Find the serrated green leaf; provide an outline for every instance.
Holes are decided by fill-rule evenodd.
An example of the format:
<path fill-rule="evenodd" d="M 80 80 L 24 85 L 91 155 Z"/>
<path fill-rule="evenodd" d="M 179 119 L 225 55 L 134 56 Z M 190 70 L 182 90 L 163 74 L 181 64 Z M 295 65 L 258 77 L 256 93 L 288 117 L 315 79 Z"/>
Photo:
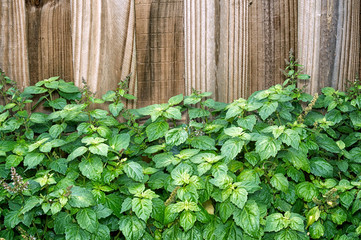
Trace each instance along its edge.
<path fill-rule="evenodd" d="M 144 177 L 143 170 L 142 166 L 138 163 L 134 162 L 128 162 L 124 167 L 124 171 L 127 175 L 129 177 L 135 180 L 136 181 L 142 181 Z"/>
<path fill-rule="evenodd" d="M 183 211 L 180 217 L 180 224 L 184 230 L 186 232 L 193 227 L 195 222 L 196 222 L 196 218 L 195 214 L 190 211 Z"/>
<path fill-rule="evenodd" d="M 286 177 L 281 173 L 277 173 L 272 177 L 270 182 L 272 186 L 278 190 L 285 192 L 287 192 L 289 185 L 289 183 Z"/>
<path fill-rule="evenodd" d="M 252 131 L 257 121 L 256 116 L 252 115 L 248 115 L 250 116 L 246 116 L 245 118 L 241 118 L 237 120 L 237 124 L 241 127 L 250 130 L 248 131 Z"/>
<path fill-rule="evenodd" d="M 76 217 L 76 219 L 78 223 L 81 228 L 86 230 L 92 233 L 95 233 L 97 229 L 99 224 L 97 218 L 96 214 L 94 210 L 88 208 L 84 208 L 77 212 Z"/>
<path fill-rule="evenodd" d="M 121 102 L 117 103 L 113 103 L 109 105 L 109 110 L 111 114 L 115 117 L 118 117 L 120 113 L 123 109 L 124 108 L 124 104 Z"/>
<path fill-rule="evenodd" d="M 316 176 L 325 177 L 323 178 L 328 178 L 333 176 L 333 166 L 322 158 L 317 157 L 311 159 L 310 164 L 311 173 L 315 175 Z"/>
<path fill-rule="evenodd" d="M 221 153 L 223 157 L 224 155 L 227 160 L 235 159 L 237 155 L 241 152 L 244 145 L 244 141 L 238 138 L 233 138 L 228 140 L 222 145 L 221 149 Z"/>
<path fill-rule="evenodd" d="M 72 186 L 71 193 L 69 203 L 72 207 L 81 208 L 89 207 L 95 203 L 94 198 L 92 194 L 88 189 L 76 186 L 74 186 L 73 188 Z"/>
<path fill-rule="evenodd" d="M 266 220 L 266 224 L 264 230 L 266 232 L 277 232 L 281 230 L 286 227 L 286 226 L 283 215 L 280 213 L 274 213 L 268 216 L 267 216 Z"/>
<path fill-rule="evenodd" d="M 234 190 L 233 190 L 231 195 L 230 197 L 230 201 L 234 204 L 239 208 L 242 209 L 247 201 L 247 197 L 248 193 L 244 188 L 238 188 Z"/>
<path fill-rule="evenodd" d="M 79 165 L 79 169 L 83 175 L 91 180 L 95 181 L 100 179 L 101 175 L 101 174 L 103 171 L 103 164 L 100 158 L 96 156 L 91 156 L 90 158 L 82 160 Z"/>
<path fill-rule="evenodd" d="M 90 240 L 90 233 L 85 230 L 81 229 L 77 224 L 70 224 L 65 227 L 65 239 L 68 240 Z"/>
<path fill-rule="evenodd" d="M 146 224 L 135 216 L 121 216 L 119 222 L 119 229 L 120 229 L 127 240 L 137 240 L 141 239 L 145 232 Z"/>
<path fill-rule="evenodd" d="M 195 148 L 203 150 L 216 150 L 215 145 L 215 140 L 210 137 L 206 136 L 196 136 L 198 137 L 194 137 L 191 141 L 191 145 L 194 149 Z"/>
<path fill-rule="evenodd" d="M 315 196 L 316 198 L 317 196 L 317 190 L 313 183 L 307 182 L 303 182 L 298 184 L 297 184 L 296 188 L 297 194 L 300 198 L 302 198 L 307 202 L 311 202 Z"/>
<path fill-rule="evenodd" d="M 132 210 L 134 211 L 138 218 L 139 218 L 146 222 L 150 216 L 150 215 L 152 211 L 152 201 L 149 199 L 133 198 L 132 201 Z"/>
<path fill-rule="evenodd" d="M 234 220 L 238 226 L 240 226 L 246 233 L 255 238 L 258 238 L 260 234 L 260 212 L 257 203 L 254 201 L 248 201 L 245 205 L 243 209 L 244 210 L 238 210 L 234 212 Z"/>
<path fill-rule="evenodd" d="M 88 148 L 87 148 L 83 146 L 77 148 L 70 154 L 69 155 L 67 159 L 67 161 L 71 161 L 76 158 L 82 155 L 86 152 L 87 152 Z"/>
<path fill-rule="evenodd" d="M 44 154 L 40 153 L 29 153 L 25 156 L 24 161 L 24 166 L 27 166 L 29 170 L 35 167 L 41 163 L 45 157 Z"/>
<path fill-rule="evenodd" d="M 89 151 L 94 154 L 97 154 L 103 156 L 107 156 L 108 152 L 109 145 L 108 147 L 108 145 L 103 143 L 98 143 L 100 144 L 92 145 L 89 147 Z"/>
<path fill-rule="evenodd" d="M 188 139 L 188 135 L 187 131 L 182 128 L 175 128 L 168 131 L 165 136 L 166 142 L 169 145 L 174 145 L 178 146 L 183 143 Z"/>
<path fill-rule="evenodd" d="M 256 152 L 260 155 L 261 159 L 262 160 L 267 159 L 270 157 L 275 157 L 278 152 L 280 149 L 281 145 L 279 141 L 267 136 L 262 136 L 256 143 Z"/>
<path fill-rule="evenodd" d="M 278 106 L 278 102 L 268 102 L 264 103 L 264 104 L 259 111 L 259 114 L 263 120 L 264 120 L 270 116 L 271 114 L 275 112 Z"/>
<path fill-rule="evenodd" d="M 182 102 L 183 100 L 183 94 L 179 94 L 179 95 L 174 96 L 169 99 L 168 102 L 171 106 L 176 105 Z"/>
<path fill-rule="evenodd" d="M 146 132 L 149 141 L 153 141 L 165 136 L 165 135 L 169 128 L 169 124 L 167 122 L 163 121 L 158 121 L 152 123 L 146 127 Z"/>
<path fill-rule="evenodd" d="M 321 222 L 322 221 L 318 221 L 316 222 L 310 226 L 309 231 L 310 235 L 312 238 L 313 239 L 317 239 L 321 238 L 324 234 L 325 232 L 325 228 Z"/>

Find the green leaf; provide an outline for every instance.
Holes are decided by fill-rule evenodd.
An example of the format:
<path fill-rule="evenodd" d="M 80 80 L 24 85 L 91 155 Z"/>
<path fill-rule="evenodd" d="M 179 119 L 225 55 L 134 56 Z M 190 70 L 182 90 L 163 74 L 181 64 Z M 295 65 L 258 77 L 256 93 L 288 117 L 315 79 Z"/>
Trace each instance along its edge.
<path fill-rule="evenodd" d="M 281 173 L 277 173 L 272 177 L 270 182 L 272 186 L 278 190 L 285 192 L 287 192 L 289 185 L 289 183 L 286 177 Z"/>
<path fill-rule="evenodd" d="M 65 231 L 65 239 L 68 240 L 90 240 L 90 233 L 82 229 L 76 224 L 70 224 L 66 226 Z"/>
<path fill-rule="evenodd" d="M 94 205 L 95 202 L 92 194 L 88 189 L 76 186 L 74 186 L 73 188 L 72 186 L 71 193 L 69 203 L 72 207 L 81 208 L 90 207 L 88 206 Z"/>
<path fill-rule="evenodd" d="M 247 197 L 248 193 L 244 188 L 238 188 L 234 190 L 233 191 L 230 197 L 230 201 L 234 204 L 239 208 L 242 209 L 247 201 Z"/>
<path fill-rule="evenodd" d="M 92 145 L 89 147 L 89 151 L 94 154 L 98 154 L 99 155 L 104 156 L 106 157 L 108 153 L 108 149 L 109 147 L 108 145 L 103 143 L 98 143 L 100 144 Z"/>
<path fill-rule="evenodd" d="M 198 137 L 194 137 L 191 141 L 191 145 L 194 149 L 195 148 L 203 150 L 216 150 L 215 145 L 215 141 L 213 138 L 206 136 L 196 136 Z"/>
<path fill-rule="evenodd" d="M 76 86 L 71 82 L 59 81 L 59 90 L 65 93 L 77 93 L 79 92 L 79 88 Z"/>
<path fill-rule="evenodd" d="M 189 184 L 191 175 L 192 175 L 193 171 L 192 167 L 189 165 L 185 163 L 181 163 L 176 168 L 175 167 L 171 173 L 171 177 L 172 177 L 174 181 L 174 185 L 178 185 Z"/>
<path fill-rule="evenodd" d="M 120 151 L 128 148 L 130 141 L 130 136 L 128 133 L 124 133 L 122 134 L 118 134 L 114 136 L 109 140 L 109 144 L 110 148 L 114 149 L 116 151 Z"/>
<path fill-rule="evenodd" d="M 274 213 L 268 216 L 267 216 L 266 220 L 266 224 L 264 230 L 266 232 L 277 232 L 285 228 L 286 226 L 283 215 L 280 213 Z"/>
<path fill-rule="evenodd" d="M 171 107 L 167 109 L 164 113 L 164 117 L 168 118 L 169 119 L 181 120 L 182 119 L 182 115 L 180 111 L 177 107 Z"/>
<path fill-rule="evenodd" d="M 338 207 L 332 210 L 331 219 L 333 222 L 339 225 L 342 225 L 347 219 L 347 214 L 345 210 L 340 207 Z"/>
<path fill-rule="evenodd" d="M 259 111 L 259 114 L 263 120 L 264 120 L 270 116 L 271 114 L 275 112 L 278 106 L 278 102 L 268 102 L 264 103 L 264 104 Z"/>
<path fill-rule="evenodd" d="M 250 130 L 248 131 L 252 131 L 257 121 L 256 116 L 254 115 L 250 115 L 248 116 L 244 117 L 246 118 L 241 118 L 237 120 L 237 124 L 241 127 Z"/>
<path fill-rule="evenodd" d="M 162 154 L 158 154 L 153 157 L 153 160 L 156 164 L 156 168 L 159 168 L 166 167 L 171 164 L 175 161 L 175 158 L 172 153 L 160 153 Z"/>
<path fill-rule="evenodd" d="M 87 159 L 83 159 L 79 165 L 79 169 L 83 175 L 91 180 L 95 181 L 100 179 L 101 175 L 101 174 L 103 171 L 103 164 L 100 158 L 96 156 L 91 156 L 91 157 Z"/>
<path fill-rule="evenodd" d="M 297 169 L 301 169 L 309 173 L 310 171 L 310 164 L 306 154 L 303 152 L 296 150 L 298 149 L 293 148 L 289 148 L 283 155 L 282 153 L 282 157 L 285 162 L 289 162 Z"/>
<path fill-rule="evenodd" d="M 141 239 L 145 232 L 146 224 L 135 216 L 121 216 L 119 222 L 119 229 L 120 229 L 127 240 L 137 240 Z"/>
<path fill-rule="evenodd" d="M 333 166 L 329 163 L 323 159 L 319 157 L 314 157 L 316 158 L 312 158 L 310 162 L 311 173 L 315 175 L 316 176 L 324 177 L 325 178 L 329 178 L 333 176 Z"/>
<path fill-rule="evenodd" d="M 168 102 L 171 106 L 176 105 L 182 102 L 183 100 L 183 94 L 179 94 L 179 95 L 174 96 L 169 99 Z"/>
<path fill-rule="evenodd" d="M 95 233 L 91 237 L 92 240 L 110 240 L 110 232 L 109 228 L 105 225 L 101 224 L 100 223 Z"/>
<path fill-rule="evenodd" d="M 274 239 L 277 240 L 293 240 L 298 239 L 296 240 L 301 239 L 298 236 L 297 232 L 293 231 L 295 230 L 288 229 L 284 229 L 278 233 L 275 237 Z M 306 239 L 308 238 L 303 238 Z"/>
<path fill-rule="evenodd" d="M 24 162 L 24 166 L 27 166 L 29 170 L 30 169 L 35 167 L 42 162 L 45 156 L 41 153 L 28 153 L 25 157 Z"/>
<path fill-rule="evenodd" d="M 103 206 L 105 205 L 99 204 L 94 207 L 95 214 L 96 212 L 97 219 L 107 218 L 109 216 L 113 213 L 113 211 L 107 207 Z"/>
<path fill-rule="evenodd" d="M 227 160 L 235 159 L 237 155 L 241 152 L 242 148 L 244 145 L 244 141 L 238 138 L 233 138 L 228 140 L 222 145 L 221 149 L 221 153 L 223 157 L 224 155 Z"/>
<path fill-rule="evenodd" d="M 197 108 L 190 108 L 188 111 L 189 118 L 192 119 L 206 117 L 210 115 L 210 112 L 206 110 Z"/>
<path fill-rule="evenodd" d="M 234 212 L 234 216 L 233 217 L 237 225 L 241 227 L 246 233 L 255 238 L 257 238 L 260 234 L 260 212 L 257 203 L 254 201 L 248 201 L 244 207 L 243 210 L 238 210 Z"/>
<path fill-rule="evenodd" d="M 159 121 L 149 124 L 146 128 L 146 132 L 149 141 L 153 141 L 158 139 L 164 136 L 168 130 L 169 128 L 169 126 L 167 122 L 163 121 Z"/>
<path fill-rule="evenodd" d="M 24 159 L 23 156 L 14 155 L 10 155 L 6 158 L 6 162 L 5 166 L 8 170 L 9 169 L 12 167 L 17 167 L 23 160 Z"/>
<path fill-rule="evenodd" d="M 340 152 L 340 148 L 337 146 L 336 142 L 325 134 L 320 134 L 316 135 L 316 141 L 319 146 L 329 152 L 335 153 L 339 153 Z"/>
<path fill-rule="evenodd" d="M 21 213 L 18 211 L 14 210 L 9 212 L 4 216 L 4 225 L 8 228 L 15 228 L 16 225 L 20 223 L 22 219 L 20 217 Z"/>
<path fill-rule="evenodd" d="M 30 120 L 31 122 L 41 124 L 46 122 L 47 120 L 47 115 L 43 113 L 34 112 L 36 113 L 32 113 L 30 117 Z"/>
<path fill-rule="evenodd" d="M 40 199 L 39 198 L 35 196 L 32 196 L 26 200 L 25 203 L 25 204 L 21 211 L 21 214 L 24 214 L 31 210 L 40 203 Z"/>
<path fill-rule="evenodd" d="M 196 218 L 195 214 L 190 211 L 183 211 L 180 217 L 180 224 L 186 232 L 193 227 L 195 222 L 196 222 Z"/>
<path fill-rule="evenodd" d="M 309 75 L 305 74 L 300 74 L 296 77 L 299 79 L 303 80 L 307 80 L 311 78 Z"/>
<path fill-rule="evenodd" d="M 136 181 L 142 181 L 144 177 L 143 170 L 142 166 L 139 164 L 135 162 L 128 162 L 124 167 L 124 171 L 127 175 L 129 177 L 135 180 Z"/>
<path fill-rule="evenodd" d="M 39 94 L 47 92 L 47 89 L 43 88 L 44 87 L 32 86 L 28 86 L 30 87 L 26 87 L 23 92 L 23 94 L 27 95 L 32 94 Z"/>
<path fill-rule="evenodd" d="M 165 136 L 166 142 L 169 145 L 174 145 L 178 146 L 183 143 L 188 139 L 188 134 L 186 130 L 182 128 L 175 128 L 168 131 Z"/>
<path fill-rule="evenodd" d="M 352 123 L 355 127 L 361 127 L 361 111 L 353 111 L 355 112 L 351 112 L 349 115 L 350 119 L 351 119 Z"/>
<path fill-rule="evenodd" d="M 302 198 L 307 202 L 311 202 L 314 197 L 317 197 L 317 190 L 313 183 L 307 182 L 303 182 L 298 184 L 297 183 L 296 189 L 297 195 L 301 198 Z"/>
<path fill-rule="evenodd" d="M 77 148 L 70 154 L 69 155 L 67 159 L 67 161 L 71 161 L 76 158 L 82 155 L 86 152 L 87 152 L 88 148 L 87 148 L 83 146 Z"/>
<path fill-rule="evenodd" d="M 57 99 L 50 101 L 49 102 L 49 106 L 50 106 L 55 109 L 59 110 L 63 109 L 66 105 L 67 103 L 65 99 L 63 98 L 57 98 Z"/>
<path fill-rule="evenodd" d="M 280 149 L 281 145 L 279 141 L 267 136 L 263 136 L 259 138 L 259 139 L 256 143 L 256 152 L 260 155 L 261 159 L 262 160 L 267 159 L 271 157 L 275 157 Z"/>
<path fill-rule="evenodd" d="M 51 137 L 55 139 L 56 138 L 64 131 L 67 125 L 68 124 L 63 123 L 65 124 L 58 124 L 54 125 L 49 129 L 49 133 Z"/>
<path fill-rule="evenodd" d="M 132 210 L 134 211 L 138 218 L 139 218 L 146 222 L 150 216 L 150 215 L 152 212 L 152 201 L 149 199 L 133 198 L 132 203 Z"/>
<path fill-rule="evenodd" d="M 291 213 L 290 223 L 290 227 L 294 230 L 301 232 L 304 232 L 305 230 L 304 225 L 304 221 L 301 215 L 293 213 Z"/>
<path fill-rule="evenodd" d="M 219 209 L 219 214 L 224 224 L 233 213 L 235 208 L 234 205 L 228 200 L 220 203 L 217 203 L 218 211 Z"/>
<path fill-rule="evenodd" d="M 76 219 L 78 223 L 81 228 L 93 233 L 97 230 L 99 224 L 97 218 L 96 214 L 94 210 L 87 208 L 83 208 L 85 209 L 81 209 L 76 215 Z"/>
<path fill-rule="evenodd" d="M 64 234 L 65 232 L 65 228 L 72 223 L 72 219 L 71 215 L 65 212 L 61 212 L 54 216 L 54 229 L 55 233 L 60 234 Z"/>
<path fill-rule="evenodd" d="M 321 238 L 324 234 L 325 232 L 325 228 L 321 222 L 322 221 L 318 221 L 316 222 L 310 226 L 309 230 L 310 236 L 311 237 L 313 238 L 311 239 L 317 239 Z"/>
<path fill-rule="evenodd" d="M 298 149 L 299 145 L 300 141 L 301 143 L 300 137 L 296 131 L 291 129 L 286 129 L 282 134 L 280 137 L 280 139 L 281 141 L 289 146 L 291 146 L 296 149 Z"/>
<path fill-rule="evenodd" d="M 111 114 L 115 117 L 119 116 L 120 113 L 124 107 L 124 104 L 121 102 L 117 103 L 113 103 L 109 105 L 109 110 Z"/>

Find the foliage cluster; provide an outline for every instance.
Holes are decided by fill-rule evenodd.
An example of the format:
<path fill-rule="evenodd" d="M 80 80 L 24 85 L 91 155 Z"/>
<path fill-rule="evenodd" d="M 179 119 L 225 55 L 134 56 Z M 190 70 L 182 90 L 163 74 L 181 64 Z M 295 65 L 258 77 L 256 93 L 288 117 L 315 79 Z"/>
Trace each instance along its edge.
<path fill-rule="evenodd" d="M 0 106 L 0 229 L 0 238 L 11 239 L 125 239 L 192 239 L 250 239 L 358 239 L 361 232 L 361 96 L 352 91 L 341 92 L 329 87 L 323 89 L 321 95 L 312 97 L 296 87 L 296 80 L 309 78 L 296 70 L 298 65 L 292 60 L 286 71 L 286 83 L 253 93 L 248 100 L 240 98 L 229 104 L 221 103 L 208 98 L 212 93 L 195 91 L 189 96 L 178 95 L 169 99 L 168 103 L 151 105 L 140 109 L 125 109 L 124 101 L 135 98 L 126 91 L 126 83 L 122 82 L 116 91 L 110 91 L 99 100 L 85 87 L 81 89 L 56 77 L 41 81 L 21 92 L 10 79 L 1 72 L 0 91 L 5 103 Z M 107 104 L 107 110 L 94 108 L 92 104 Z M 42 106 L 42 112 L 29 111 L 30 106 Z"/>

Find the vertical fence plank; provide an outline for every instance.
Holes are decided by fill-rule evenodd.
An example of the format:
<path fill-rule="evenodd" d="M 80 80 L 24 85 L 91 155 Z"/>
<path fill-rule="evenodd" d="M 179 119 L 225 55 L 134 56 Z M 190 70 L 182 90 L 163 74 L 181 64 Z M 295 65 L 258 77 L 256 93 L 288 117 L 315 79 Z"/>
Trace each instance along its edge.
<path fill-rule="evenodd" d="M 185 14 L 185 39 L 186 68 L 185 72 L 186 78 L 186 88 L 188 95 L 192 88 L 203 91 L 210 91 L 214 93 L 217 100 L 227 102 L 245 95 L 245 90 L 247 89 L 248 51 L 248 5 L 247 1 L 234 0 L 230 1 L 195 1 L 187 0 L 184 2 Z"/>
<path fill-rule="evenodd" d="M 219 3 L 215 0 L 210 1 L 202 0 L 200 1 L 184 0 L 185 44 L 185 58 L 186 62 L 185 71 L 185 79 L 186 93 L 190 94 L 193 88 L 197 90 L 216 92 L 217 60 L 217 42 L 216 35 L 219 29 L 219 12 Z"/>
<path fill-rule="evenodd" d="M 290 49 L 296 50 L 297 46 L 297 0 L 279 0 L 271 1 L 265 0 L 253 1 L 249 1 L 249 26 L 250 30 L 249 45 L 249 55 L 250 63 L 249 72 L 250 86 L 248 94 L 258 90 L 268 88 L 272 85 L 283 82 L 283 75 L 280 70 L 285 68 L 285 59 L 287 59 Z"/>
<path fill-rule="evenodd" d="M 358 57 L 360 53 L 360 2 L 356 0 L 344 1 L 339 1 L 335 0 L 329 1 L 321 1 L 299 0 L 299 53 L 300 63 L 305 66 L 305 72 L 311 75 L 311 80 L 308 84 L 307 90 L 312 93 L 319 91 L 323 87 L 329 86 L 343 90 L 346 79 L 351 80 L 355 77 L 359 69 L 360 63 Z"/>
<path fill-rule="evenodd" d="M 183 0 L 135 0 L 136 18 L 137 63 L 138 75 L 138 106 L 144 106 L 150 104 L 166 102 L 172 96 L 184 92 L 184 77 L 183 22 Z"/>
<path fill-rule="evenodd" d="M 20 0 L 3 0 L 0 4 L 0 68 L 2 68 L 11 79 L 17 81 L 19 87 L 23 88 L 29 84 L 29 69 L 27 45 L 26 15 L 25 2 Z"/>
<path fill-rule="evenodd" d="M 31 1 L 26 0 L 26 6 L 27 30 L 28 41 L 27 44 L 29 59 L 30 79 L 30 84 L 34 84 L 40 80 L 54 76 L 59 76 L 68 81 L 73 81 L 72 56 L 70 17 L 70 0 L 58 1 L 53 0 Z"/>
<path fill-rule="evenodd" d="M 129 85 L 130 93 L 136 94 L 136 63 L 135 40 L 135 21 L 134 0 L 126 0 L 114 1 L 108 0 L 104 1 L 100 0 L 93 0 L 89 1 L 83 0 L 71 0 L 72 39 L 74 70 L 74 81 L 79 87 L 84 79 L 92 90 L 97 92 L 98 96 L 105 93 L 109 90 L 115 90 L 118 83 L 131 73 L 131 77 Z"/>

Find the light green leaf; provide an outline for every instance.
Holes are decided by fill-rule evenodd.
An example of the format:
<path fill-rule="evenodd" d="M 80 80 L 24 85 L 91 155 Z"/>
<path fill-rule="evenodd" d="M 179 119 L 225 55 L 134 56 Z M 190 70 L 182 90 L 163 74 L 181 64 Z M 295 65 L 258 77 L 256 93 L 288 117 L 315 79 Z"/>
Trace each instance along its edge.
<path fill-rule="evenodd" d="M 87 159 L 83 159 L 79 165 L 79 169 L 83 175 L 91 180 L 95 180 L 93 181 L 99 180 L 103 171 L 103 164 L 100 158 L 96 156 L 91 156 L 91 157 Z"/>
<path fill-rule="evenodd" d="M 152 212 L 152 201 L 149 199 L 133 198 L 132 203 L 132 210 L 134 211 L 138 218 L 139 218 L 146 222 L 150 216 L 150 215 Z"/>
<path fill-rule="evenodd" d="M 241 227 L 246 233 L 255 238 L 258 238 L 260 235 L 260 212 L 258 206 L 256 202 L 252 200 L 247 202 L 244 207 L 243 210 L 238 210 L 234 212 L 234 217 L 233 217 L 237 225 Z"/>
<path fill-rule="evenodd" d="M 175 158 L 172 153 L 160 153 L 162 154 L 158 154 L 153 157 L 153 161 L 156 163 L 156 167 L 159 168 L 165 167 L 171 164 L 175 161 Z"/>
<path fill-rule="evenodd" d="M 180 224 L 186 232 L 193 227 L 195 222 L 196 222 L 196 218 L 195 214 L 190 211 L 183 211 L 180 217 Z"/>
<path fill-rule="evenodd" d="M 219 211 L 219 214 L 224 224 L 226 222 L 229 217 L 233 214 L 235 206 L 234 208 L 234 205 L 228 200 L 220 203 L 217 203 L 217 207 Z"/>
<path fill-rule="evenodd" d="M 168 102 L 171 106 L 176 105 L 183 101 L 183 94 L 179 94 L 179 95 L 174 96 L 169 99 Z"/>
<path fill-rule="evenodd" d="M 108 145 L 103 143 L 98 143 L 100 144 L 92 145 L 88 148 L 91 153 L 101 155 L 106 157 L 108 153 L 108 149 L 109 147 Z"/>
<path fill-rule="evenodd" d="M 322 177 L 327 178 L 329 178 L 333 176 L 333 166 L 322 158 L 316 157 L 317 158 L 312 158 L 310 164 L 310 170 L 313 175 Z"/>
<path fill-rule="evenodd" d="M 169 126 L 167 122 L 163 121 L 159 121 L 149 124 L 146 128 L 146 132 L 149 141 L 153 141 L 158 139 L 164 136 L 168 130 L 169 128 Z"/>
<path fill-rule="evenodd" d="M 12 167 L 17 167 L 23 160 L 24 159 L 23 156 L 13 155 L 8 155 L 7 159 L 6 157 L 6 162 L 5 166 L 8 170 L 9 169 Z"/>
<path fill-rule="evenodd" d="M 181 120 L 182 119 L 182 115 L 179 109 L 177 108 L 179 107 L 171 107 L 167 109 L 164 113 L 164 117 L 168 118 L 169 119 Z"/>
<path fill-rule="evenodd" d="M 259 114 L 263 120 L 264 120 L 270 116 L 271 114 L 275 112 L 278 106 L 278 102 L 268 102 L 264 103 L 264 104 L 259 111 Z"/>
<path fill-rule="evenodd" d="M 314 197 L 317 197 L 317 190 L 313 183 L 307 182 L 302 182 L 298 184 L 297 184 L 296 188 L 297 194 L 300 198 L 302 198 L 307 202 L 311 202 Z"/>
<path fill-rule="evenodd" d="M 49 130 L 49 133 L 51 137 L 55 139 L 56 138 L 66 129 L 67 125 L 68 124 L 64 123 L 62 124 L 56 124 L 52 126 Z"/>
<path fill-rule="evenodd" d="M 90 233 L 82 229 L 76 224 L 70 224 L 66 226 L 65 231 L 65 239 L 68 240 L 90 240 Z"/>
<path fill-rule="evenodd" d="M 83 208 L 85 209 L 81 209 L 76 215 L 76 219 L 78 223 L 81 228 L 93 233 L 97 230 L 99 224 L 97 218 L 96 214 L 94 210 L 87 208 Z"/>
<path fill-rule="evenodd" d="M 24 161 L 24 165 L 28 167 L 28 169 L 34 168 L 35 167 L 42 162 L 45 156 L 41 153 L 28 153 L 25 157 Z"/>
<path fill-rule="evenodd" d="M 121 102 L 117 103 L 113 103 L 109 105 L 109 110 L 111 114 L 115 117 L 119 116 L 119 115 L 121 111 L 124 107 L 124 104 Z"/>
<path fill-rule="evenodd" d="M 32 196 L 26 200 L 25 203 L 25 204 L 21 211 L 21 214 L 23 214 L 31 210 L 37 205 L 41 202 L 40 201 L 39 197 L 33 196 Z"/>
<path fill-rule="evenodd" d="M 120 229 L 127 240 L 140 240 L 144 234 L 145 232 L 146 224 L 135 216 L 121 216 L 119 222 L 119 229 Z"/>
<path fill-rule="evenodd" d="M 144 177 L 143 170 L 142 166 L 138 163 L 134 162 L 128 162 L 124 167 L 124 171 L 127 175 L 129 177 L 135 180 L 136 181 L 142 181 Z"/>
<path fill-rule="evenodd" d="M 241 127 L 245 129 L 247 129 L 251 131 L 252 131 L 255 124 L 256 124 L 257 120 L 255 115 L 250 115 L 248 116 L 244 117 L 246 118 L 241 118 L 237 120 L 237 124 Z"/>
<path fill-rule="evenodd" d="M 238 138 L 233 138 L 228 140 L 222 145 L 221 149 L 221 153 L 223 157 L 224 155 L 227 160 L 235 159 L 238 154 L 242 151 L 242 147 L 244 146 L 244 141 Z"/>
<path fill-rule="evenodd" d="M 272 186 L 278 190 L 285 192 L 287 192 L 289 185 L 289 183 L 286 177 L 281 173 L 277 173 L 272 177 L 270 182 Z"/>
<path fill-rule="evenodd" d="M 332 210 L 331 219 L 333 222 L 339 225 L 342 225 L 347 219 L 347 214 L 345 210 L 340 207 L 338 207 Z"/>
<path fill-rule="evenodd" d="M 4 217 L 4 224 L 7 228 L 11 228 L 11 229 L 15 228 L 16 225 L 20 223 L 22 219 L 20 217 L 21 214 L 20 211 L 12 210 L 14 211 L 9 211 Z"/>
<path fill-rule="evenodd" d="M 291 146 L 296 149 L 298 149 L 300 141 L 300 137 L 296 131 L 291 129 L 287 129 L 281 134 L 280 139 L 281 141 L 289 146 Z"/>
<path fill-rule="evenodd" d="M 230 201 L 234 204 L 239 208 L 242 209 L 247 201 L 247 197 L 248 193 L 244 188 L 238 188 L 234 190 L 233 191 L 230 197 Z"/>
<path fill-rule="evenodd" d="M 281 230 L 286 227 L 283 217 L 284 216 L 280 213 L 274 213 L 266 217 L 266 223 L 264 231 L 269 232 L 277 232 Z"/>
<path fill-rule="evenodd" d="M 281 147 L 281 145 L 279 141 L 267 136 L 262 136 L 256 143 L 256 151 L 260 156 L 262 161 L 263 160 L 267 159 L 270 157 L 275 157 L 280 149 Z"/>
<path fill-rule="evenodd" d="M 204 109 L 195 108 L 192 108 L 188 109 L 188 114 L 190 119 L 200 118 L 209 116 L 210 114 L 210 112 Z"/>
<path fill-rule="evenodd" d="M 321 222 L 322 221 L 318 221 L 316 222 L 310 226 L 309 230 L 310 236 L 313 239 L 317 239 L 321 238 L 324 234 L 325 232 L 325 228 Z"/>
<path fill-rule="evenodd" d="M 86 152 L 87 152 L 88 148 L 87 148 L 83 146 L 77 148 L 70 154 L 69 155 L 67 159 L 67 161 L 71 161 L 76 158 L 82 155 Z"/>
<path fill-rule="evenodd" d="M 174 145 L 178 146 L 183 143 L 188 139 L 188 134 L 186 130 L 182 128 L 175 128 L 168 131 L 165 136 L 166 142 L 169 145 Z"/>
<path fill-rule="evenodd" d="M 213 138 L 206 136 L 196 136 L 198 137 L 194 137 L 191 141 L 191 145 L 194 149 L 195 148 L 203 150 L 216 150 L 215 145 L 215 141 Z"/>
<path fill-rule="evenodd" d="M 120 151 L 124 149 L 127 149 L 129 145 L 130 141 L 130 136 L 128 133 L 124 133 L 122 134 L 117 134 L 114 136 L 109 140 L 109 144 L 110 148 L 114 149 L 116 151 Z"/>
<path fill-rule="evenodd" d="M 310 171 L 310 164 L 306 154 L 305 153 L 293 148 L 289 148 L 282 156 L 283 160 L 286 162 L 288 161 L 293 164 L 293 166 L 297 169 L 301 169 L 309 173 Z"/>
<path fill-rule="evenodd" d="M 76 186 L 74 186 L 73 188 L 72 186 L 71 193 L 69 203 L 72 207 L 81 208 L 89 207 L 95 203 L 94 198 L 92 194 L 88 189 Z"/>

